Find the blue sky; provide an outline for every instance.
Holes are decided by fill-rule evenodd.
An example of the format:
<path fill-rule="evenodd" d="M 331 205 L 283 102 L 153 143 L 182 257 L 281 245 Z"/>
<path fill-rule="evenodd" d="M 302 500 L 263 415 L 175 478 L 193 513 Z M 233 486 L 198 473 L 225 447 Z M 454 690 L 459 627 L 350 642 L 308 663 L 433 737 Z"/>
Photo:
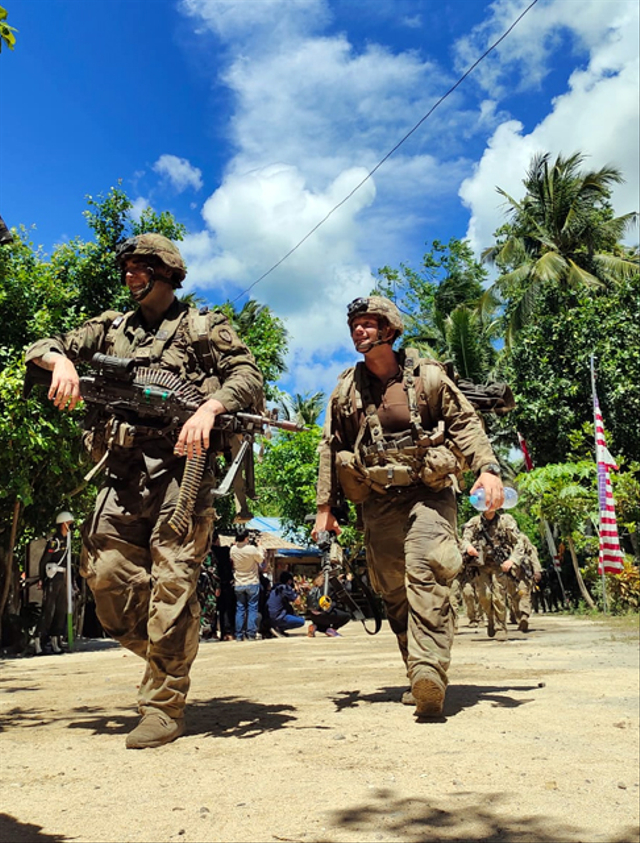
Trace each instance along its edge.
<path fill-rule="evenodd" d="M 189 230 L 181 247 L 189 266 L 187 285 L 212 304 L 236 297 L 289 250 L 357 184 L 527 6 L 529 0 L 110 0 L 101 3 L 65 0 L 5 0 L 9 24 L 18 28 L 16 50 L 1 52 L 2 94 L 0 211 L 8 225 L 34 226 L 31 239 L 48 251 L 71 236 L 90 236 L 82 215 L 88 194 L 106 193 L 119 179 L 138 212 L 147 205 L 172 212 Z M 638 73 L 639 7 L 637 0 L 539 0 L 513 32 L 345 205 L 284 264 L 253 289 L 252 295 L 284 319 L 291 336 L 288 374 L 281 385 L 290 391 L 330 391 L 340 370 L 354 358 L 343 318 L 348 301 L 370 290 L 378 267 L 404 262 L 416 266 L 431 240 L 467 237 L 478 255 L 503 219 L 496 184 L 518 198 L 526 165 L 535 152 L 585 152 L 589 167 L 616 164 L 628 180 L 613 193 L 618 213 L 639 209 Z"/>

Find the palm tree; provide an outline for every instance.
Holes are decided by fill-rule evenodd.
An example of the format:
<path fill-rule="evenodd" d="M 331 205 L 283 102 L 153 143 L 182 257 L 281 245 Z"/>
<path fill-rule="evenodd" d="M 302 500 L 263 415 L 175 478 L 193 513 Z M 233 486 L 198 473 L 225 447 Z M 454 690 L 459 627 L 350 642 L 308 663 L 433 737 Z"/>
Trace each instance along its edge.
<path fill-rule="evenodd" d="M 233 303 L 228 301 L 221 308 L 230 320 L 238 335 L 252 351 L 264 378 L 266 396 L 268 400 L 277 400 L 277 390 L 274 385 L 286 369 L 285 355 L 287 351 L 288 335 L 283 322 L 273 314 L 269 307 L 250 298 L 238 312 Z"/>
<path fill-rule="evenodd" d="M 289 420 L 293 419 L 297 423 L 310 427 L 315 426 L 321 413 L 325 405 L 325 394 L 322 390 L 312 394 L 308 392 L 303 394 L 296 393 L 293 397 L 282 392 L 278 399 L 278 406 L 282 411 L 285 419 Z"/>
<path fill-rule="evenodd" d="M 480 315 L 477 309 L 459 305 L 447 317 L 443 325 L 444 336 L 446 344 L 447 355 L 453 362 L 456 370 L 461 378 L 477 383 L 482 383 L 487 376 L 494 354 Z"/>
<path fill-rule="evenodd" d="M 549 153 L 535 155 L 523 183 L 526 189 L 525 199 L 518 201 L 500 188 L 496 189 L 506 199 L 510 221 L 498 234 L 498 242 L 483 252 L 482 259 L 506 271 L 495 283 L 491 294 L 511 304 L 510 333 L 519 330 L 525 323 L 542 288 L 549 283 L 563 289 L 587 287 L 597 288 L 614 284 L 638 271 L 637 255 L 631 255 L 620 246 L 619 241 L 628 227 L 638 219 L 635 211 L 615 218 L 608 202 L 613 185 L 625 181 L 615 167 L 606 166 L 596 171 L 581 172 L 584 155 L 576 153 L 565 159 L 560 154 L 552 165 Z"/>

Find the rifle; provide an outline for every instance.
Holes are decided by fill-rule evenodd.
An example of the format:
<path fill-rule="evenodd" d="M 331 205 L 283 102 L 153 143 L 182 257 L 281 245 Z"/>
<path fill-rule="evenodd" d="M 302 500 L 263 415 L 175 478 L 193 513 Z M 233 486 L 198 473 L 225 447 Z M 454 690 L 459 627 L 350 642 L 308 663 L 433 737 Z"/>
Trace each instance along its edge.
<path fill-rule="evenodd" d="M 332 607 L 334 601 L 343 605 L 345 609 L 349 611 L 354 619 L 361 621 L 366 632 L 371 635 L 375 635 L 381 628 L 382 616 L 374 594 L 360 578 L 354 575 L 352 582 L 356 584 L 356 588 L 363 594 L 374 621 L 374 629 L 370 630 L 367 626 L 364 612 L 345 587 L 339 576 L 343 568 L 348 567 L 347 563 L 337 564 L 331 558 L 331 548 L 337 538 L 334 531 L 318 531 L 317 545 L 322 554 L 322 571 L 324 575 L 323 594 L 319 601 L 320 608 L 325 611 L 329 611 Z"/>
<path fill-rule="evenodd" d="M 480 527 L 480 531 L 484 539 L 485 545 L 490 549 L 492 558 L 497 565 L 500 566 L 509 559 L 511 554 L 506 551 L 504 547 L 500 545 L 496 546 L 486 531 L 486 527 L 481 522 Z M 507 575 L 517 580 L 517 576 L 513 566 L 506 572 L 502 571 L 497 575 L 502 576 Z"/>
<path fill-rule="evenodd" d="M 134 359 L 97 354 L 93 355 L 90 365 L 96 374 L 80 376 L 80 395 L 91 410 L 84 422 L 85 430 L 95 425 L 99 415 L 113 417 L 120 423 L 114 426 L 104 456 L 85 478 L 87 482 L 102 467 L 114 445 L 131 441 L 136 432 L 153 436 L 170 437 L 176 434 L 182 426 L 206 400 L 193 384 L 183 382 L 176 374 L 168 371 L 137 366 Z M 271 427 L 293 432 L 301 432 L 307 428 L 295 422 L 277 420 L 277 411 L 267 415 L 244 412 L 219 414 L 216 418 L 209 450 L 211 454 L 228 453 L 232 436 L 240 437 L 242 442 L 223 479 L 212 492 L 215 498 L 229 494 L 239 470 L 244 464 L 248 496 L 255 497 L 253 474 L 253 438 Z M 187 459 L 176 508 L 167 523 L 179 534 L 186 529 L 209 456 L 208 452 Z M 28 397 L 35 383 L 50 386 L 53 373 L 29 362 L 25 378 L 23 397 Z"/>

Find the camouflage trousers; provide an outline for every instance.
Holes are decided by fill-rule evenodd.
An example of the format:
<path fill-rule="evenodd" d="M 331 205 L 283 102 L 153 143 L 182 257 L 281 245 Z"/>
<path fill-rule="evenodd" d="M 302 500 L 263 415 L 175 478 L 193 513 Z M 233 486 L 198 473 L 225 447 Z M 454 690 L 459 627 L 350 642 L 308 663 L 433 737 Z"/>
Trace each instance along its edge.
<path fill-rule="evenodd" d="M 525 577 L 521 577 L 515 578 L 509 575 L 506 580 L 506 587 L 510 608 L 515 618 L 515 622 L 519 622 L 522 617 L 529 618 L 531 614 L 532 608 L 531 594 L 532 590 L 532 584 L 531 580 Z"/>
<path fill-rule="evenodd" d="M 180 537 L 164 522 L 173 512 L 177 499 L 182 466 L 151 481 L 143 469 L 134 467 L 125 479 L 111 478 L 98 495 L 93 516 L 81 527 L 84 541 L 81 570 L 95 597 L 97 615 L 106 632 L 146 661 L 146 669 L 139 689 L 138 706 L 142 715 L 148 707 L 161 709 L 174 719 L 182 715 L 190 682 L 189 672 L 197 653 L 199 640 L 200 610 L 196 590 L 201 565 L 209 549 L 214 518 L 213 509 L 198 504 L 185 535 Z"/>
<path fill-rule="evenodd" d="M 480 605 L 486 616 L 488 625 L 494 626 L 496 630 L 506 631 L 506 606 L 505 577 L 498 566 L 490 565 L 479 566 L 479 572 L 475 582 L 477 592 Z"/>
<path fill-rule="evenodd" d="M 466 565 L 453 581 L 451 588 L 451 601 L 455 608 L 458 616 L 463 603 L 468 623 L 476 625 L 482 620 L 483 612 L 479 602 L 475 582 L 477 568 L 469 569 Z"/>
<path fill-rule="evenodd" d="M 395 634 L 411 683 L 425 675 L 433 677 L 434 671 L 445 688 L 454 634 L 455 612 L 450 600 L 450 585 L 461 566 L 462 560 L 456 537 L 456 504 L 454 492 L 449 488 L 435 494 L 424 486 L 406 488 L 383 495 L 373 495 L 362 504 L 369 577 L 374 588 L 383 598 L 390 626 Z"/>

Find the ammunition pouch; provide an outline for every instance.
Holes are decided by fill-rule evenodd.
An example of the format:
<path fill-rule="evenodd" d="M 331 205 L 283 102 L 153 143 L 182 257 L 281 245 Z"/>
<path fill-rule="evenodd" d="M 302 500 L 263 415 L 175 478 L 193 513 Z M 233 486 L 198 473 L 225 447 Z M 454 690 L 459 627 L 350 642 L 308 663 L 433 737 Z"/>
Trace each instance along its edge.
<path fill-rule="evenodd" d="M 384 487 L 373 481 L 368 475 L 368 470 L 358 462 L 354 453 L 349 451 L 341 451 L 336 454 L 335 464 L 338 481 L 346 498 L 357 505 L 367 499 L 373 491 L 379 493 L 385 493 Z"/>
<path fill-rule="evenodd" d="M 105 433 L 105 424 L 97 424 L 89 430 L 84 431 L 82 438 L 82 443 L 85 450 L 93 462 L 97 464 L 102 460 L 107 452 L 107 445 Z"/>
<path fill-rule="evenodd" d="M 424 435 L 416 442 L 410 431 L 394 434 L 387 434 L 384 442 L 368 446 L 364 450 L 364 462 L 367 467 L 367 474 L 373 480 L 383 486 L 411 486 L 421 482 L 435 492 L 452 485 L 456 476 L 460 473 L 458 461 L 454 453 L 444 444 L 444 425 L 440 423 L 431 434 Z"/>
<path fill-rule="evenodd" d="M 402 450 L 386 448 L 384 452 L 385 464 L 379 464 L 378 457 L 371 453 L 365 454 L 363 465 L 351 451 L 340 451 L 336 456 L 336 467 L 337 477 L 345 496 L 354 503 L 361 503 L 369 497 L 372 492 L 384 494 L 389 487 L 408 487 L 417 485 L 421 482 L 434 491 L 439 491 L 454 484 L 453 477 L 458 473 L 458 463 L 453 453 L 444 445 L 429 449 L 425 452 L 418 446 L 413 445 Z"/>
<path fill-rule="evenodd" d="M 113 416 L 105 420 L 99 420 L 88 430 L 84 433 L 82 439 L 83 445 L 93 461 L 97 464 L 104 458 L 105 454 L 115 446 L 125 449 L 133 448 L 136 434 L 140 432 L 138 428 Z"/>
<path fill-rule="evenodd" d="M 445 444 L 435 447 L 429 448 L 424 455 L 422 467 L 420 471 L 420 478 L 424 484 L 434 491 L 439 491 L 454 484 L 453 478 L 457 476 L 459 472 L 458 462 L 452 451 Z"/>

